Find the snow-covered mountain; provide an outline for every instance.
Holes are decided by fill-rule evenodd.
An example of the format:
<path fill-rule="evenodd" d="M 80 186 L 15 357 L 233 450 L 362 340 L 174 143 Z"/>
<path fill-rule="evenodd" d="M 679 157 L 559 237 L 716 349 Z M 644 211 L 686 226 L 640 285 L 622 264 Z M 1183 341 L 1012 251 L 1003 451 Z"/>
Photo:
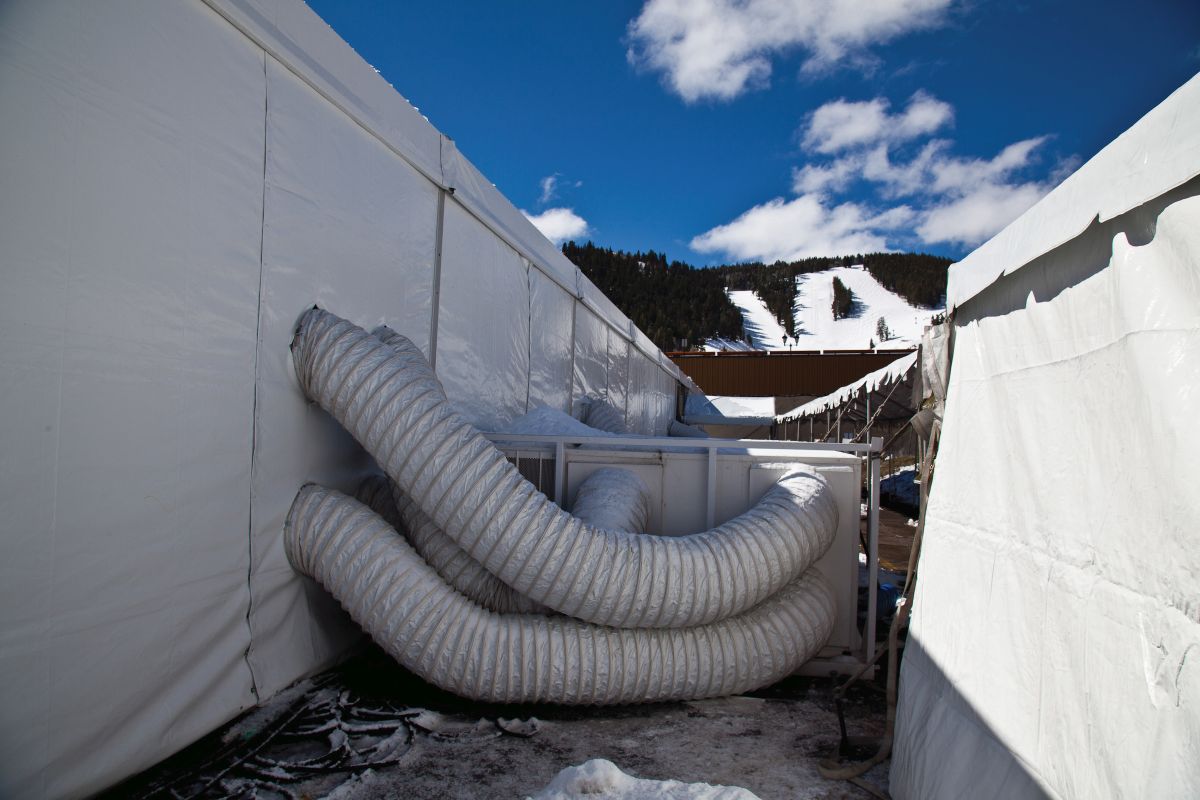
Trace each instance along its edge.
<path fill-rule="evenodd" d="M 884 287 L 860 264 L 803 274 L 796 278 L 797 294 L 793 310 L 796 338 L 790 337 L 756 294 L 750 291 L 732 291 L 728 293 L 731 300 L 741 311 L 746 333 L 752 343 L 749 349 L 743 343 L 709 339 L 705 346 L 709 350 L 755 349 L 766 350 L 794 349 L 807 350 L 832 349 L 867 349 L 873 345 L 878 349 L 908 349 L 917 344 L 925 327 L 933 316 L 943 310 L 914 307 L 902 297 Z M 836 276 L 853 294 L 854 303 L 849 316 L 836 320 L 832 317 L 833 280 Z M 888 330 L 888 339 L 881 338 L 878 332 L 881 317 Z"/>

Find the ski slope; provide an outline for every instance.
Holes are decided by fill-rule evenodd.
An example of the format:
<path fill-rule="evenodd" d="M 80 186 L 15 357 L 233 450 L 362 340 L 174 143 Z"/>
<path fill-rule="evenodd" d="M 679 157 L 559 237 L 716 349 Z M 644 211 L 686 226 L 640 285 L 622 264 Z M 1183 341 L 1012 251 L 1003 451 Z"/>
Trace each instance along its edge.
<path fill-rule="evenodd" d="M 839 349 L 909 349 L 917 345 L 925 327 L 933 316 L 944 309 L 928 309 L 912 306 L 902 297 L 884 287 L 860 264 L 800 275 L 796 278 L 797 293 L 793 313 L 797 337 L 784 343 L 785 330 L 753 291 L 728 291 L 729 299 L 740 309 L 749 344 L 723 339 L 710 339 L 705 344 L 705 350 L 774 350 L 787 349 L 810 350 Z M 833 282 L 835 276 L 853 292 L 854 305 L 849 316 L 834 321 L 832 312 Z M 891 334 L 883 341 L 877 334 L 878 321 L 882 316 Z"/>
<path fill-rule="evenodd" d="M 924 328 L 940 309 L 923 309 L 912 306 L 905 299 L 882 286 L 863 266 L 847 266 L 797 276 L 797 296 L 793 311 L 799 349 L 868 349 L 873 341 L 876 349 L 907 349 L 918 345 Z M 834 321 L 832 307 L 834 278 L 838 278 L 854 294 L 854 305 L 848 317 Z M 876 332 L 878 320 L 883 317 L 893 337 L 881 342 Z"/>
<path fill-rule="evenodd" d="M 786 331 L 754 291 L 727 291 L 728 296 L 733 303 L 742 313 L 744 331 L 754 349 L 766 350 L 781 349 L 785 347 L 783 341 Z"/>

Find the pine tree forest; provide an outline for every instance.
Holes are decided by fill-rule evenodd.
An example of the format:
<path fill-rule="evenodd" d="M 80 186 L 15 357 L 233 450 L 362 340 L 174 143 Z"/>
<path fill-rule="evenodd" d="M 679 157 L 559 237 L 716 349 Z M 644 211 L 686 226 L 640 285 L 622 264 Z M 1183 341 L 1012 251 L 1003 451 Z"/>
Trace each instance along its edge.
<path fill-rule="evenodd" d="M 666 254 L 651 251 L 630 253 L 586 243 L 565 242 L 561 251 L 644 332 L 663 350 L 696 348 L 708 337 L 743 338 L 741 314 L 728 298 L 726 290 L 751 290 L 757 293 L 790 335 L 794 335 L 795 278 L 800 274 L 823 271 L 834 267 L 861 264 L 884 286 L 919 307 L 936 307 L 945 300 L 946 272 L 950 259 L 924 254 L 902 253 L 879 253 L 813 258 L 768 264 L 755 262 L 700 268 L 678 261 L 668 261 Z"/>

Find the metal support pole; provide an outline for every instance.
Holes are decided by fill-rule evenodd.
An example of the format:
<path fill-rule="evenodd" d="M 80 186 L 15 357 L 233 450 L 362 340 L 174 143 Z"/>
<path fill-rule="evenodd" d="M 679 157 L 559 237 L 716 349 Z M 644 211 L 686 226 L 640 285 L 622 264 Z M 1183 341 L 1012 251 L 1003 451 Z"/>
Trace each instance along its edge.
<path fill-rule="evenodd" d="M 560 440 L 555 443 L 555 466 L 554 489 L 554 500 L 562 508 L 564 503 L 565 463 L 565 449 L 563 440 Z"/>
<path fill-rule="evenodd" d="M 868 392 L 865 399 L 866 417 L 867 422 L 866 425 L 865 440 L 870 441 L 871 439 L 871 425 L 872 421 L 871 410 L 871 404 L 870 400 L 871 396 L 870 392 Z"/>
<path fill-rule="evenodd" d="M 436 373 L 437 350 L 440 302 L 440 292 L 443 250 L 443 239 L 447 191 L 443 189 L 438 192 L 438 199 L 436 213 L 435 243 L 434 258 L 432 268 L 431 307 L 431 316 L 429 340 L 429 354 L 428 358 L 430 369 Z"/>
<path fill-rule="evenodd" d="M 716 500 L 716 449 L 709 447 L 707 453 L 706 511 L 706 525 L 709 530 L 715 526 Z"/>
<path fill-rule="evenodd" d="M 879 570 L 878 553 L 880 484 L 880 459 L 883 442 L 882 437 L 876 437 L 871 440 L 872 449 L 868 457 L 870 480 L 870 490 L 868 500 L 868 549 L 867 558 L 868 580 L 868 604 L 865 631 L 866 644 L 865 655 L 868 662 L 874 659 L 876 646 L 875 639 Z"/>

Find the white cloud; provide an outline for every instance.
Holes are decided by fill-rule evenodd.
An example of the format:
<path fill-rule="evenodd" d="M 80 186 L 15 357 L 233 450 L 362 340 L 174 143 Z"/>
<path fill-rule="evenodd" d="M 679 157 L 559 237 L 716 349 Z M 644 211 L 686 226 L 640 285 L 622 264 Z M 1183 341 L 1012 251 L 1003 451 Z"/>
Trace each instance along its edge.
<path fill-rule="evenodd" d="M 883 138 L 887 125 L 887 101 L 881 98 L 863 102 L 849 102 L 841 99 L 824 104 L 809 115 L 802 141 L 804 148 L 822 153 L 831 154 L 856 145 L 870 144 Z"/>
<path fill-rule="evenodd" d="M 953 122 L 954 111 L 952 106 L 923 91 L 917 91 L 910 99 L 909 104 L 896 123 L 902 137 L 898 141 L 930 134 Z"/>
<path fill-rule="evenodd" d="M 557 244 L 567 240 L 586 236 L 589 232 L 589 227 L 587 222 L 570 208 L 550 208 L 535 216 L 524 210 L 520 212 L 549 239 Z"/>
<path fill-rule="evenodd" d="M 1006 147 L 991 160 L 949 158 L 936 161 L 929 166 L 933 177 L 932 190 L 936 192 L 962 192 L 983 184 L 991 184 L 1005 180 L 1014 172 L 1028 165 L 1035 150 L 1046 141 L 1047 137 L 1038 137 L 1017 142 Z"/>
<path fill-rule="evenodd" d="M 887 145 L 878 145 L 865 155 L 862 161 L 862 177 L 879 185 L 879 191 L 884 198 L 903 197 L 927 190 L 931 180 L 930 176 L 935 164 L 947 158 L 945 154 L 952 143 L 946 140 L 933 140 L 926 143 L 918 153 L 908 163 L 893 163 Z"/>
<path fill-rule="evenodd" d="M 691 240 L 690 245 L 696 251 L 706 253 L 721 252 L 739 260 L 760 260 L 768 263 L 777 260 L 795 260 L 813 256 L 880 251 L 889 249 L 881 232 L 905 225 L 912 221 L 912 211 L 901 206 L 873 216 L 855 203 L 845 203 L 830 207 L 815 195 L 802 195 L 790 201 L 777 198 L 752 208 L 728 224 L 718 226 Z"/>
<path fill-rule="evenodd" d="M 668 87 L 688 102 L 709 98 L 728 100 L 767 83 L 772 70 L 771 57 L 798 48 L 809 56 L 803 69 L 810 72 L 826 69 L 844 60 L 871 61 L 863 49 L 913 31 L 939 26 L 952 0 L 648 0 L 637 18 L 628 25 L 629 46 L 627 56 L 631 63 L 661 72 Z"/>
<path fill-rule="evenodd" d="M 950 105 L 919 91 L 903 112 L 891 114 L 884 98 L 852 103 L 841 99 L 825 105 L 809 116 L 804 145 L 815 152 L 837 154 L 834 158 L 807 163 L 792 170 L 792 191 L 798 196 L 789 202 L 781 197 L 753 207 L 725 225 L 718 226 L 692 239 L 691 248 L 704 253 L 721 252 L 734 259 L 789 260 L 814 255 L 832 255 L 890 249 L 890 245 L 902 243 L 977 245 L 993 235 L 1034 204 L 1077 163 L 1071 159 L 1061 163 L 1040 181 L 1026 175 L 1048 137 L 1036 137 L 1009 144 L 992 158 L 965 158 L 952 154 L 953 141 L 929 138 L 908 159 L 894 157 L 893 147 L 933 134 L 954 117 Z M 882 203 L 882 209 L 836 199 L 854 184 L 866 185 Z"/>
<path fill-rule="evenodd" d="M 1039 200 L 1050 189 L 1048 185 L 1033 182 L 1013 185 L 995 184 L 982 184 L 956 197 L 949 198 L 929 208 L 915 231 L 925 243 L 943 242 L 976 245 L 993 236 Z"/>
<path fill-rule="evenodd" d="M 556 173 L 545 177 L 539 181 L 541 192 L 538 203 L 543 205 L 553 199 L 556 194 L 557 186 L 560 175 Z"/>
<path fill-rule="evenodd" d="M 889 102 L 884 98 L 876 98 L 868 101 L 852 102 L 841 99 L 824 104 L 809 115 L 802 138 L 803 144 L 807 149 L 826 154 L 836 153 L 853 147 L 860 147 L 882 142 L 899 143 L 930 134 L 951 122 L 953 118 L 953 110 L 950 105 L 924 92 L 918 92 L 912 96 L 906 109 L 897 115 L 888 113 Z"/>
<path fill-rule="evenodd" d="M 794 168 L 792 174 L 793 185 L 792 189 L 795 194 L 814 194 L 823 195 L 829 192 L 844 190 L 862 171 L 862 159 L 855 156 L 849 156 L 834 161 L 828 164 L 807 164 L 800 168 Z"/>

